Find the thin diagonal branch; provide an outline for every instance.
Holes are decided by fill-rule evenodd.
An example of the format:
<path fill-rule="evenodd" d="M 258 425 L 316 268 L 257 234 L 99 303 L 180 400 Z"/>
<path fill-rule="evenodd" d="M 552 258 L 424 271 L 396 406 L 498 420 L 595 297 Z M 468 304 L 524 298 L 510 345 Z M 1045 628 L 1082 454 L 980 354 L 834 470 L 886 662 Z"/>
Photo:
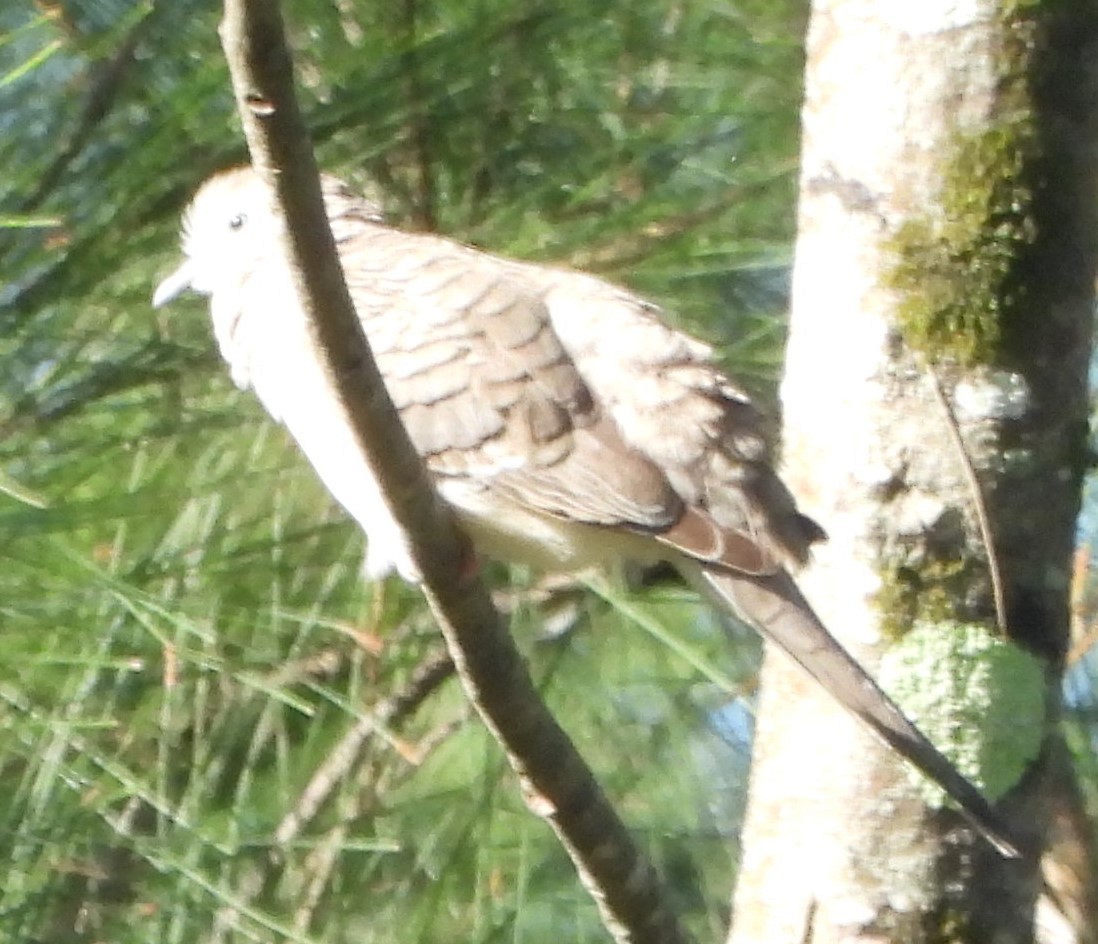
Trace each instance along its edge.
<path fill-rule="evenodd" d="M 956 451 L 960 465 L 971 494 L 973 510 L 986 554 L 998 629 L 1003 638 L 1010 638 L 1002 571 L 999 560 L 987 504 L 979 477 L 969 454 L 955 411 L 936 371 L 931 364 L 928 368 L 932 389 L 944 416 L 947 431 Z"/>
<path fill-rule="evenodd" d="M 574 861 L 582 881 L 597 901 L 604 923 L 618 942 L 687 942 L 654 869 L 643 856 L 580 756 L 540 699 L 525 666 L 480 579 L 461 575 L 470 551 L 448 508 L 439 500 L 387 394 L 350 300 L 325 215 L 314 155 L 296 104 L 291 63 L 277 0 L 227 0 L 220 30 L 253 163 L 278 195 L 276 209 L 285 219 L 286 247 L 299 300 L 307 313 L 315 355 L 324 367 L 330 389 L 332 409 L 342 410 L 397 522 L 406 531 L 413 558 L 423 574 L 423 586 L 466 690 L 518 773 L 530 807 L 550 822 Z"/>

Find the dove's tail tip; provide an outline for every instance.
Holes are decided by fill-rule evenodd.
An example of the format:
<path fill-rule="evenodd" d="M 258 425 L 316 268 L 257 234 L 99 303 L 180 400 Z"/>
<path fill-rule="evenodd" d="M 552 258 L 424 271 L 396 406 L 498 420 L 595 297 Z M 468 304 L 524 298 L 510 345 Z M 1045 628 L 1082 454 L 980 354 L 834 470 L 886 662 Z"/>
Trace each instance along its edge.
<path fill-rule="evenodd" d="M 972 826 L 1006 859 L 1030 859 L 1038 843 L 1023 840 L 967 778 L 938 750 L 822 624 L 787 573 L 780 571 L 770 575 L 747 575 L 701 567 L 691 576 L 800 664 L 834 699 L 871 729 L 894 750 L 944 790 Z"/>

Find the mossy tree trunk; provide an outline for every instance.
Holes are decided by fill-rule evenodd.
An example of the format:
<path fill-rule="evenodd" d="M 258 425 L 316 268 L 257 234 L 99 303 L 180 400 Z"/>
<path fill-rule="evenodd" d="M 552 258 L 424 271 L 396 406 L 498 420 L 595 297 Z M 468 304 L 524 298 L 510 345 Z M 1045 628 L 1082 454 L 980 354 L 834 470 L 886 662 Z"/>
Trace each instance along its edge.
<path fill-rule="evenodd" d="M 873 668 L 915 719 L 1003 808 L 1026 840 L 1042 849 L 1047 825 L 1047 763 L 1056 734 L 1059 674 L 1068 628 L 1069 563 L 1086 455 L 1086 373 L 1090 352 L 1098 202 L 1094 158 L 1098 8 L 1091 2 L 878 3 L 873 0 L 816 0 L 809 30 L 800 214 L 790 340 L 784 386 L 786 474 L 804 505 L 831 534 L 801 583 L 827 625 Z M 735 944 L 814 941 L 1032 941 L 1039 885 L 1037 857 L 1006 861 L 922 789 L 897 760 L 819 696 L 779 655 L 770 656 L 764 674 L 750 806 L 730 940 Z"/>

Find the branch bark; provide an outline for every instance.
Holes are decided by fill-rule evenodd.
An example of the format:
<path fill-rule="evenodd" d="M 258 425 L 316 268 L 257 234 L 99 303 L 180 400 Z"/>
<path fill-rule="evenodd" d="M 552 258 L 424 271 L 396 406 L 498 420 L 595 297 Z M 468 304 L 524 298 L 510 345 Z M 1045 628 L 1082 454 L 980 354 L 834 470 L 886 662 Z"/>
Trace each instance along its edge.
<path fill-rule="evenodd" d="M 348 294 L 323 206 L 315 157 L 295 99 L 292 65 L 277 0 L 226 0 L 220 31 L 253 164 L 271 186 L 286 224 L 286 252 L 315 347 L 311 353 L 324 367 L 331 388 L 333 408 L 343 409 L 396 520 L 406 533 L 413 558 L 423 574 L 422 587 L 442 631 L 464 687 L 481 716 L 505 750 L 531 809 L 549 821 L 598 905 L 604 923 L 616 940 L 668 944 L 690 940 L 672 912 L 657 873 L 636 845 L 581 757 L 539 697 L 525 666 L 480 578 L 468 575 L 471 552 L 448 507 L 437 496 L 389 398 Z"/>

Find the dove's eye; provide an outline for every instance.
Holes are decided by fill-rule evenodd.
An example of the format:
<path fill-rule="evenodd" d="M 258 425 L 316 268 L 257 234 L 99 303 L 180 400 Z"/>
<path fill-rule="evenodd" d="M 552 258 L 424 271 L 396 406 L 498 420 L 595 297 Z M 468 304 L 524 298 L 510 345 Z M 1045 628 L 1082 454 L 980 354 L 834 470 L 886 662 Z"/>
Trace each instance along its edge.
<path fill-rule="evenodd" d="M 235 231 L 241 229 L 246 221 L 247 218 L 245 214 L 237 214 L 230 219 L 229 224 L 230 229 Z"/>

